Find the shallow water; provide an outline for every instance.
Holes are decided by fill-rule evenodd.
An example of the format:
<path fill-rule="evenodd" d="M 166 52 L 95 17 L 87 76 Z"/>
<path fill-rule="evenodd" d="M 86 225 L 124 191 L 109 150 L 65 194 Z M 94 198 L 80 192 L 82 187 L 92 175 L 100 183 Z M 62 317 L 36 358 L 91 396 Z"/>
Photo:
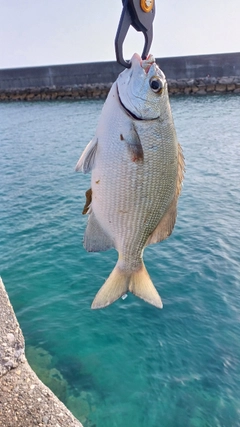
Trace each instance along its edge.
<path fill-rule="evenodd" d="M 240 223 L 240 96 L 215 96 L 194 98 L 172 98 L 171 103 L 179 140 L 183 148 L 186 161 L 186 173 L 177 222 L 172 236 L 167 240 L 146 249 L 144 259 L 149 272 L 162 297 L 164 308 L 160 311 L 132 295 L 118 301 L 105 310 L 91 311 L 90 305 L 95 294 L 113 268 L 117 258 L 115 250 L 94 254 L 85 252 L 81 242 L 87 218 L 81 215 L 85 190 L 89 187 L 90 177 L 74 173 L 74 167 L 83 149 L 94 133 L 103 102 L 19 103 L 0 104 L 0 273 L 8 291 L 26 340 L 28 359 L 41 377 L 87 427 L 173 427 L 240 426 L 240 313 L 239 309 L 240 267 L 239 233 Z"/>

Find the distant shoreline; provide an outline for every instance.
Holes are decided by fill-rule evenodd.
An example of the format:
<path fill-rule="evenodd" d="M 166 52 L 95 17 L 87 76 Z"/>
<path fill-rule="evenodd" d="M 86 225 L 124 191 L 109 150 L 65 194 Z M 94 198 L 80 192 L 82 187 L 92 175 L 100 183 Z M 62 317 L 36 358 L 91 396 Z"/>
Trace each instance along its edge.
<path fill-rule="evenodd" d="M 123 69 L 117 62 L 100 62 L 98 63 L 92 63 L 61 65 L 7 69 L 0 70 L 0 102 L 13 101 L 73 100 L 96 99 L 105 99 L 109 91 L 112 84 Z M 169 95 L 200 95 L 229 93 L 240 94 L 240 53 L 224 53 L 226 54 L 203 55 L 167 58 L 157 58 L 156 61 L 164 72 L 168 81 Z"/>
<path fill-rule="evenodd" d="M 0 102 L 13 101 L 42 101 L 65 100 L 75 100 L 100 99 L 105 99 L 111 87 L 112 83 L 107 84 L 89 84 L 72 87 L 54 87 L 37 88 L 15 89 L 3 91 L 0 91 Z M 193 95 L 197 96 L 203 95 L 231 93 L 236 94 L 240 94 L 240 77 L 232 77 L 212 78 L 211 78 L 168 80 L 168 90 L 170 96 L 187 95 Z"/>

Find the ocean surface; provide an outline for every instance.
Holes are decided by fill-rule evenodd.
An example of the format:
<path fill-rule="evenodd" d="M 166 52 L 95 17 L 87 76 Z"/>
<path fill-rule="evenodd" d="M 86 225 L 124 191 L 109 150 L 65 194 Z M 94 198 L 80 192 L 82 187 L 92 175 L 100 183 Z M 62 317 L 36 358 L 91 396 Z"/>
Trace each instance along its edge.
<path fill-rule="evenodd" d="M 130 294 L 125 300 L 121 299 L 104 310 L 91 311 L 90 306 L 94 296 L 115 265 L 118 254 L 113 250 L 102 253 L 88 253 L 83 249 L 82 240 L 87 218 L 81 214 L 91 176 L 74 173 L 75 165 L 84 147 L 93 137 L 103 101 L 70 102 L 12 103 L 0 104 L 0 271 L 25 337 L 28 360 L 42 380 L 51 388 L 86 427 L 240 427 L 240 152 L 240 96 L 222 96 L 170 98 L 179 141 L 183 147 L 186 163 L 186 172 L 182 194 L 179 201 L 178 218 L 173 234 L 168 240 L 145 249 L 144 259 L 148 270 L 163 300 L 164 308 L 159 310 Z"/>

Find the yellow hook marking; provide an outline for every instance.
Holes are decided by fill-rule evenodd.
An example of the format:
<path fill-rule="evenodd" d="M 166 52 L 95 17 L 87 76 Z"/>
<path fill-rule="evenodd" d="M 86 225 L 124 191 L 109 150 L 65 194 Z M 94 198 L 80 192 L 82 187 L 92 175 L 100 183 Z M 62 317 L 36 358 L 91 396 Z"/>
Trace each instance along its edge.
<path fill-rule="evenodd" d="M 149 12 L 151 11 L 154 5 L 154 0 L 141 0 L 141 7 L 143 11 L 148 13 Z"/>

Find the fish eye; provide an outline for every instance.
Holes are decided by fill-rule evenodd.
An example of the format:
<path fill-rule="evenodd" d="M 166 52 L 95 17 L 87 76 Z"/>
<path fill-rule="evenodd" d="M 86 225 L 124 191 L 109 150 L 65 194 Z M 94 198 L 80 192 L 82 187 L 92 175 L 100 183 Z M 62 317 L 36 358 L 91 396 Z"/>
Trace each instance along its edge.
<path fill-rule="evenodd" d="M 156 76 L 154 76 L 150 79 L 149 83 L 150 87 L 151 88 L 153 92 L 158 93 L 162 93 L 164 85 L 163 84 L 162 80 Z"/>

